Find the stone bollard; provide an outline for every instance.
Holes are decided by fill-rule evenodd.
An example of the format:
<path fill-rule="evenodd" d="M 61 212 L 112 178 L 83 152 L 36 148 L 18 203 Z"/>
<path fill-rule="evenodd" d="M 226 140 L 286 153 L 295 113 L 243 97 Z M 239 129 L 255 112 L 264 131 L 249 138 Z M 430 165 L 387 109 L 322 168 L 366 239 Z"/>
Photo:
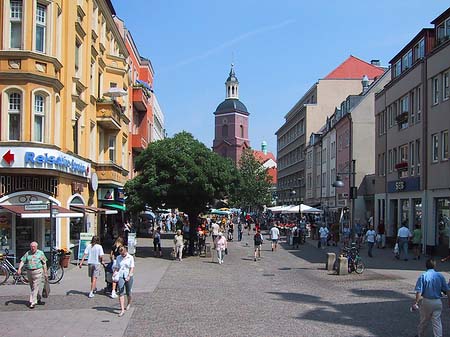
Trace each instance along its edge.
<path fill-rule="evenodd" d="M 328 271 L 332 271 L 336 260 L 336 254 L 334 253 L 327 253 L 327 259 L 326 268 Z"/>
<path fill-rule="evenodd" d="M 347 275 L 348 273 L 348 261 L 347 257 L 342 257 L 341 255 L 338 259 L 338 275 Z"/>

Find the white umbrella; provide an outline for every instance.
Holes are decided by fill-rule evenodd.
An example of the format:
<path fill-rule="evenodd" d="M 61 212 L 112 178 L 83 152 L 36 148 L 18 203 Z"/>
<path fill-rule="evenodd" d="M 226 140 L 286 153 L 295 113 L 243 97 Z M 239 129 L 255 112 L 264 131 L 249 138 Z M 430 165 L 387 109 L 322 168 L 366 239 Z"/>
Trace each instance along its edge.
<path fill-rule="evenodd" d="M 300 207 L 301 213 L 322 213 L 323 211 L 319 209 L 303 204 L 301 204 Z M 288 206 L 290 207 L 283 210 L 282 209 L 282 213 L 299 213 L 299 205 L 294 205 L 296 206 Z"/>

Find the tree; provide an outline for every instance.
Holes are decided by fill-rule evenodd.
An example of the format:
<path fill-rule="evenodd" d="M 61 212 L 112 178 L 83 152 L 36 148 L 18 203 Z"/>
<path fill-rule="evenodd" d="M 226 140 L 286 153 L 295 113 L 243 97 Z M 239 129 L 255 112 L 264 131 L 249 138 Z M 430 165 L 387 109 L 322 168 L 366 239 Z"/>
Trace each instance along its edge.
<path fill-rule="evenodd" d="M 144 211 L 146 204 L 154 209 L 161 208 L 178 208 L 188 214 L 191 225 L 195 224 L 198 215 L 205 210 L 214 199 L 222 199 L 230 194 L 236 185 L 238 175 L 234 166 L 230 160 L 221 157 L 213 152 L 187 132 L 181 132 L 172 138 L 168 138 L 150 144 L 136 159 L 136 169 L 140 174 L 126 183 L 125 190 L 127 197 L 127 208 L 132 212 Z"/>
<path fill-rule="evenodd" d="M 259 209 L 271 202 L 271 195 L 270 191 L 271 183 L 271 179 L 266 168 L 256 159 L 251 149 L 246 149 L 242 155 L 239 164 L 239 183 L 232 197 L 232 204 L 249 210 L 253 207 Z"/>

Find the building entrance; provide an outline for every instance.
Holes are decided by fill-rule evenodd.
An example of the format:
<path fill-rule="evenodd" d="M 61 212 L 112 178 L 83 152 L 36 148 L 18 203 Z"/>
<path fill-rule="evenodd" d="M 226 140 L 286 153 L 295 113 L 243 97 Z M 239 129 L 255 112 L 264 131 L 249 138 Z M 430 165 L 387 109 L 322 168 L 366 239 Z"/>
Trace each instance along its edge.
<path fill-rule="evenodd" d="M 19 259 L 29 250 L 29 246 L 32 241 L 38 242 L 39 246 L 38 248 L 41 249 L 44 245 L 43 237 L 42 232 L 42 219 L 27 219 L 16 217 L 16 243 L 15 247 L 16 255 L 16 262 L 19 262 Z"/>

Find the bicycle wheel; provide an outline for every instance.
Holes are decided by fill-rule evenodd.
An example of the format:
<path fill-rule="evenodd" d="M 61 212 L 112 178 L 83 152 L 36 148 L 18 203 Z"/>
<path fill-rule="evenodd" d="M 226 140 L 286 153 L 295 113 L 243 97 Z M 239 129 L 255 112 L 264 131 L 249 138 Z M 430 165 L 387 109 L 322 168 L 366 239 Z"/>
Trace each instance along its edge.
<path fill-rule="evenodd" d="M 5 284 L 8 279 L 10 275 L 9 271 L 5 266 L 1 265 L 0 266 L 0 284 Z"/>
<path fill-rule="evenodd" d="M 355 272 L 358 274 L 362 274 L 365 268 L 365 266 L 361 258 L 357 257 L 355 260 Z"/>
<path fill-rule="evenodd" d="M 27 275 L 27 274 L 26 270 L 22 269 L 22 270 L 19 281 L 25 284 L 28 284 L 29 282 Z"/>
<path fill-rule="evenodd" d="M 59 282 L 63 277 L 64 273 L 64 269 L 58 264 L 51 266 L 48 270 L 48 282 L 51 284 L 55 284 Z"/>

